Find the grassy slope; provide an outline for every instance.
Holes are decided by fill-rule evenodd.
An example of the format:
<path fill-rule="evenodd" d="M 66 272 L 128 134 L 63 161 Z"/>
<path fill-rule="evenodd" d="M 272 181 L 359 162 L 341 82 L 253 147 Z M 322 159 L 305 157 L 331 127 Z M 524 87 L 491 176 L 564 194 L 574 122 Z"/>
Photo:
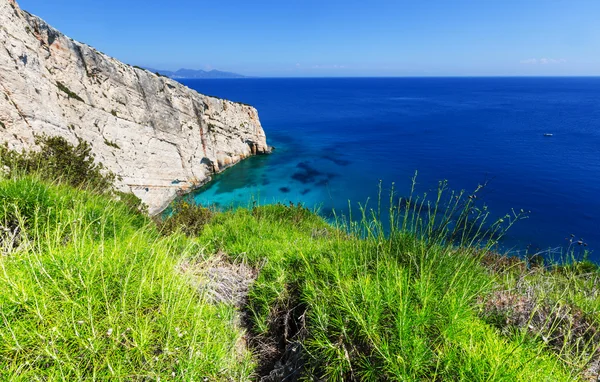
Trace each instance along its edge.
<path fill-rule="evenodd" d="M 9 247 L 5 238 L 0 263 L 0 380 L 64 379 L 146 377 L 181 380 L 250 380 L 258 359 L 241 346 L 243 333 L 234 323 L 234 307 L 210 304 L 193 290 L 185 277 L 177 271 L 179 264 L 191 258 L 201 261 L 221 249 L 235 261 L 245 261 L 261 271 L 249 295 L 248 308 L 253 335 L 267 339 L 281 329 L 281 314 L 291 314 L 304 328 L 289 341 L 302 341 L 308 378 L 319 377 L 328 380 L 454 380 L 559 381 L 576 380 L 587 364 L 584 356 L 573 356 L 570 347 L 558 351 L 526 328 L 506 328 L 482 314 L 482 300 L 499 290 L 524 288 L 535 293 L 539 301 L 551 300 L 556 304 L 575 304 L 596 323 L 600 305 L 596 286 L 597 270 L 582 276 L 573 270 L 529 272 L 516 267 L 494 273 L 482 265 L 480 251 L 450 247 L 425 225 L 417 236 L 408 232 L 419 224 L 402 224 L 385 237 L 377 220 L 366 219 L 351 229 L 336 229 L 301 207 L 272 206 L 218 213 L 196 239 L 175 233 L 162 237 L 152 223 L 123 204 L 98 195 L 26 177 L 0 180 L 0 225 L 8 226 L 17 219 L 25 234 L 19 246 Z"/>
<path fill-rule="evenodd" d="M 366 239 L 358 239 L 329 228 L 313 215 L 294 223 L 294 215 L 285 216 L 277 211 L 280 207 L 266 207 L 257 214 L 242 210 L 220 216 L 203 233 L 202 240 L 212 244 L 212 250 L 221 249 L 260 266 L 261 272 L 251 295 L 250 306 L 255 318 L 257 332 L 267 332 L 278 307 L 300 302 L 306 307 L 307 337 L 304 341 L 314 375 L 330 380 L 480 380 L 572 380 L 571 371 L 543 346 L 519 336 L 505 337 L 495 328 L 482 321 L 478 315 L 477 298 L 493 289 L 493 280 L 470 251 L 456 251 L 449 246 L 429 247 L 409 235 L 400 234 L 390 241 L 375 235 Z"/>
<path fill-rule="evenodd" d="M 234 308 L 208 304 L 191 289 L 185 279 L 175 271 L 181 258 L 195 256 L 200 250 L 197 242 L 177 235 L 161 238 L 150 221 L 132 212 L 124 205 L 109 199 L 65 186 L 51 186 L 31 178 L 0 181 L 0 222 L 4 227 L 17 216 L 25 234 L 19 247 L 12 249 L 4 247 L 5 253 L 0 259 L 0 380 L 79 380 L 88 378 L 117 380 L 129 377 L 144 377 L 185 380 L 200 378 L 246 380 L 254 367 L 249 355 L 237 346 L 243 334 L 230 323 Z"/>

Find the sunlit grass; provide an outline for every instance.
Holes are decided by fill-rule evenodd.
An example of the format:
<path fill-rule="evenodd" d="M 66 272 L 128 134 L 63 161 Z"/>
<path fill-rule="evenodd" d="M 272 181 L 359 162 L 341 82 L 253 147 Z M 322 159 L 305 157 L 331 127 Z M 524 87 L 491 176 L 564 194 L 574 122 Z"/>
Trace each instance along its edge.
<path fill-rule="evenodd" d="M 195 256 L 200 249 L 197 243 L 177 234 L 162 238 L 150 220 L 132 212 L 122 203 L 64 186 L 50 186 L 32 178 L 0 181 L 0 223 L 3 227 L 17 224 L 21 228 L 19 244 L 3 241 L 3 253 L 0 258 L 0 380 L 81 380 L 85 379 L 120 380 L 143 378 L 181 380 L 222 379 L 247 380 L 254 368 L 249 352 L 237 345 L 243 333 L 233 325 L 233 307 L 206 303 L 176 270 L 181 259 Z"/>
<path fill-rule="evenodd" d="M 358 221 L 341 220 L 335 228 L 299 206 L 267 206 L 221 214 L 204 231 L 200 239 L 212 246 L 212 250 L 224 250 L 233 257 L 242 258 L 260 268 L 259 277 L 250 295 L 249 305 L 256 335 L 262 336 L 277 335 L 279 316 L 301 307 L 304 326 L 301 336 L 285 340 L 302 342 L 307 362 L 305 373 L 309 377 L 335 381 L 356 380 L 575 380 L 576 371 L 564 363 L 539 341 L 519 335 L 507 336 L 481 318 L 478 299 L 494 290 L 498 281 L 481 264 L 481 257 L 495 244 L 478 236 L 492 231 L 499 238 L 505 228 L 520 218 L 518 214 L 506 218 L 504 226 L 499 222 L 487 223 L 486 211 L 475 208 L 468 195 L 451 194 L 447 199 L 443 183 L 435 203 L 442 212 L 423 213 L 424 198 L 403 203 L 407 207 L 390 211 L 391 229 L 385 229 L 376 210 L 361 209 Z"/>
<path fill-rule="evenodd" d="M 524 216 L 516 212 L 494 221 L 471 193 L 452 193 L 443 182 L 435 196 L 412 196 L 399 200 L 391 193 L 388 214 L 382 214 L 382 196 L 372 208 L 367 204 L 332 224 L 299 205 L 266 205 L 203 215 L 193 231 L 179 225 L 196 220 L 189 216 L 161 231 L 152 220 L 108 195 L 47 183 L 33 175 L 0 180 L 0 249 L 0 380 L 231 380 L 238 381 L 258 379 L 256 365 L 265 365 L 265 358 L 282 356 L 289 344 L 297 344 L 303 361 L 301 372 L 307 380 L 415 381 L 444 380 L 492 381 L 570 381 L 588 375 L 597 355 L 597 337 L 590 335 L 600 323 L 597 267 L 579 261 L 567 266 L 533 266 L 521 260 L 490 265 L 490 256 L 506 229 Z M 255 268 L 258 273 L 245 307 L 249 337 L 245 337 L 238 310 L 230 305 L 209 303 L 180 270 L 182 262 L 203 262 L 218 252 Z M 572 339 L 569 334 L 581 334 L 581 328 L 555 319 L 566 312 L 585 324 L 582 340 Z M 499 295 L 532 304 L 516 313 L 496 300 Z M 515 313 L 523 314 L 525 325 L 516 325 Z M 272 346 L 270 354 L 259 343 Z"/>

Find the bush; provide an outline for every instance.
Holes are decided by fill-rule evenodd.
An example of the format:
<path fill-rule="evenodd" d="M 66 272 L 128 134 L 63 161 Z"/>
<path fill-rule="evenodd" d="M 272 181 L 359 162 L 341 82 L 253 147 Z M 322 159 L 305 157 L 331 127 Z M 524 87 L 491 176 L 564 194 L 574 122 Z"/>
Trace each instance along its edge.
<path fill-rule="evenodd" d="M 197 204 L 182 200 L 181 200 L 174 203 L 171 209 L 171 214 L 167 217 L 163 219 L 157 217 L 156 223 L 163 234 L 168 235 L 180 230 L 180 231 L 189 236 L 198 236 L 202 231 L 205 225 L 210 222 L 215 213 L 209 209 Z"/>
<path fill-rule="evenodd" d="M 131 212 L 137 212 L 142 214 L 147 215 L 148 211 L 148 206 L 143 203 L 141 199 L 134 194 L 120 191 L 114 191 L 113 193 L 117 200 L 121 201 Z"/>
<path fill-rule="evenodd" d="M 318 216 L 305 207 L 300 203 L 297 204 L 291 203 L 287 205 L 280 203 L 258 207 L 254 207 L 252 210 L 252 215 L 259 220 L 263 219 L 280 222 L 284 224 L 291 224 L 295 226 L 301 225 L 304 223 L 315 223 L 315 220 L 319 220 Z"/>
<path fill-rule="evenodd" d="M 53 137 L 43 136 L 36 138 L 36 144 L 40 147 L 40 151 L 20 152 L 8 149 L 8 145 L 0 146 L 0 163 L 9 167 L 9 175 L 20 175 L 37 174 L 44 179 L 53 181 L 58 179 L 76 188 L 92 188 L 97 191 L 103 192 L 111 190 L 115 179 L 115 175 L 105 170 L 101 164 L 95 162 L 90 145 L 81 139 L 75 147 L 62 137 Z"/>

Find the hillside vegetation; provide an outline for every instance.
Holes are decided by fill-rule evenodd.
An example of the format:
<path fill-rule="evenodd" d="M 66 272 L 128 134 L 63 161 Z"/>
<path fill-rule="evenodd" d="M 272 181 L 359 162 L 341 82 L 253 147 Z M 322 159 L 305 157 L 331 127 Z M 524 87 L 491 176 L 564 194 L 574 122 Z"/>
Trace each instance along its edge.
<path fill-rule="evenodd" d="M 497 222 L 489 222 L 488 212 L 465 194 L 448 192 L 443 183 L 430 206 L 422 198 L 410 197 L 390 209 L 385 225 L 377 208 L 362 208 L 353 219 L 340 217 L 332 224 L 300 205 L 268 205 L 217 212 L 182 201 L 173 208 L 176 213 L 158 220 L 147 217 L 130 198 L 114 193 L 100 181 L 73 183 L 69 170 L 62 177 L 46 175 L 25 156 L 3 150 L 0 157 L 7 168 L 0 181 L 0 380 L 124 380 L 239 381 L 253 380 L 402 381 L 554 381 L 591 380 L 597 375 L 600 316 L 599 273 L 593 263 L 572 261 L 558 265 L 494 255 L 494 242 L 521 216 L 515 213 Z M 91 161 L 75 173 L 106 180 Z"/>

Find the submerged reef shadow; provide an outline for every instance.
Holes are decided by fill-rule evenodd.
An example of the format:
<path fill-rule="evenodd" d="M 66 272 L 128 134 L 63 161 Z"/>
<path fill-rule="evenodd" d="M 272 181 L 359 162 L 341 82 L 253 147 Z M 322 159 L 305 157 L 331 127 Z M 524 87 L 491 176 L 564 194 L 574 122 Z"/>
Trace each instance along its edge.
<path fill-rule="evenodd" d="M 304 161 L 299 163 L 295 166 L 301 170 L 296 172 L 291 176 L 291 178 L 300 182 L 304 184 L 307 184 L 316 182 L 317 178 L 324 174 L 312 166 L 308 162 Z"/>
<path fill-rule="evenodd" d="M 339 158 L 333 155 L 329 154 L 321 156 L 321 158 L 330 161 L 339 166 L 348 166 L 351 162 L 348 160 Z"/>
<path fill-rule="evenodd" d="M 306 160 L 302 162 L 298 163 L 296 167 L 300 170 L 292 174 L 291 178 L 305 185 L 310 184 L 314 184 L 318 186 L 323 186 L 327 184 L 329 180 L 330 180 L 337 176 L 337 174 L 329 173 L 324 173 L 318 170 L 314 167 L 310 165 Z"/>

